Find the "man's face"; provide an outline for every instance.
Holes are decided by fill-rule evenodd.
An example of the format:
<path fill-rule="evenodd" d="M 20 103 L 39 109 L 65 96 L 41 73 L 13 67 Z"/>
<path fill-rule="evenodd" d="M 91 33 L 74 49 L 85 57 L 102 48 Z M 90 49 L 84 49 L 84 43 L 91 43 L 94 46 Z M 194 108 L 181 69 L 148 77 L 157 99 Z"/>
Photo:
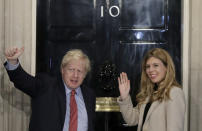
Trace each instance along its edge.
<path fill-rule="evenodd" d="M 79 60 L 71 60 L 68 65 L 63 68 L 62 67 L 61 73 L 62 71 L 62 77 L 65 83 L 69 88 L 74 89 L 78 88 L 82 83 L 86 75 L 85 65 L 85 61 L 81 59 L 77 59 Z"/>

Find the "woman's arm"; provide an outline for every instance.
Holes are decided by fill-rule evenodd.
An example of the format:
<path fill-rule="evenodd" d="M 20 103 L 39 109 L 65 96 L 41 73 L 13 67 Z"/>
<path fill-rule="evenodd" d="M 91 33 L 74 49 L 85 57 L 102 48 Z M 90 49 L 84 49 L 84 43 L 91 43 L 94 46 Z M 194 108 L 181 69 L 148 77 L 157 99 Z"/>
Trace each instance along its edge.
<path fill-rule="evenodd" d="M 184 129 L 185 112 L 185 99 L 184 94 L 181 88 L 175 87 L 171 89 L 170 94 L 170 100 L 167 101 L 166 106 L 166 117 L 167 127 L 167 131 L 183 131 Z"/>
<path fill-rule="evenodd" d="M 123 72 L 124 73 L 121 73 L 119 78 L 118 79 L 119 89 L 120 93 L 120 97 L 118 98 L 118 102 L 120 106 L 120 110 L 124 119 L 128 125 L 137 125 L 139 120 L 139 112 L 137 108 L 133 108 L 133 105 L 129 94 L 130 88 L 130 80 L 128 80 L 127 74 Z"/>
<path fill-rule="evenodd" d="M 139 120 L 139 111 L 137 107 L 133 107 L 132 100 L 131 102 L 131 97 L 129 96 L 128 95 L 125 99 L 121 100 L 119 96 L 118 101 L 118 103 L 120 107 L 120 110 L 125 121 L 129 126 L 133 126 L 138 124 Z"/>

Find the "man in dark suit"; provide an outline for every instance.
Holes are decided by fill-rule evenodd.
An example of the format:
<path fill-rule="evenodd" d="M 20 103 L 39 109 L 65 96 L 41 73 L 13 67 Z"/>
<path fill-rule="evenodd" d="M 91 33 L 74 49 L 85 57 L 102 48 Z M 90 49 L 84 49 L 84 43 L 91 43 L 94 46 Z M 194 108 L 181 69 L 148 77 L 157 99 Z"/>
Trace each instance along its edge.
<path fill-rule="evenodd" d="M 24 48 L 12 48 L 5 51 L 5 56 L 7 60 L 4 64 L 8 73 L 10 80 L 14 83 L 15 87 L 27 94 L 31 97 L 31 102 L 32 112 L 30 120 L 29 131 L 72 131 L 72 129 L 75 131 L 94 131 L 95 104 L 95 96 L 93 90 L 81 84 L 85 78 L 86 74 L 90 71 L 90 61 L 87 55 L 86 55 L 80 50 L 76 49 L 68 51 L 64 57 L 63 57 L 60 69 L 62 74 L 58 77 L 54 77 L 49 75 L 45 73 L 39 73 L 34 77 L 24 71 L 20 64 L 18 60 L 19 56 L 24 52 Z M 73 122 L 77 124 L 73 124 L 72 123 L 72 113 L 70 112 L 76 112 Z M 74 107 L 72 107 L 73 100 L 74 98 Z M 77 128 L 72 128 L 73 125 Z M 76 109 L 76 111 L 72 110 Z"/>

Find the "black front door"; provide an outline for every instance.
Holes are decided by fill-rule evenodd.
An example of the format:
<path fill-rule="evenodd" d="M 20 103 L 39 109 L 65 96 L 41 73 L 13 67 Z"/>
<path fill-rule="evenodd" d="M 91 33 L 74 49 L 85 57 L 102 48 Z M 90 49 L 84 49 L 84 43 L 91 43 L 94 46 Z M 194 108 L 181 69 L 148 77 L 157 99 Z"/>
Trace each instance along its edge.
<path fill-rule="evenodd" d="M 56 75 L 59 70 L 60 62 L 62 57 L 68 49 L 77 48 L 81 49 L 90 57 L 92 64 L 92 71 L 85 82 L 95 90 L 97 97 L 115 97 L 119 96 L 117 84 L 117 75 L 121 72 L 126 72 L 130 78 L 132 87 L 130 93 L 133 99 L 133 101 L 135 106 L 135 96 L 138 92 L 141 69 L 140 66 L 142 58 L 145 52 L 152 48 L 158 47 L 166 49 L 172 55 L 176 68 L 177 78 L 180 83 L 181 81 L 181 1 L 167 0 L 38 0 L 37 7 L 37 63 L 36 67 L 37 72 L 48 72 Z M 119 131 L 123 130 L 134 131 L 137 127 L 127 127 L 119 112 L 97 112 L 96 125 L 96 131 Z"/>

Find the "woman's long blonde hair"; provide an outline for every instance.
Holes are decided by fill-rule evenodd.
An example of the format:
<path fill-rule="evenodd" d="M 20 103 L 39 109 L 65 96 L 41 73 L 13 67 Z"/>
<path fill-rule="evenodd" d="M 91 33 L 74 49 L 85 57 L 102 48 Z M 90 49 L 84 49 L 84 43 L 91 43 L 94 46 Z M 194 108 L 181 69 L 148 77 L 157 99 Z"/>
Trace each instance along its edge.
<path fill-rule="evenodd" d="M 148 98 L 149 96 L 151 102 L 158 100 L 160 101 L 167 100 L 170 98 L 169 93 L 170 93 L 170 89 L 174 86 L 176 86 L 180 88 L 182 88 L 178 83 L 176 80 L 175 71 L 175 67 L 171 57 L 168 53 L 168 52 L 163 49 L 158 48 L 154 48 L 147 52 L 142 62 L 142 67 L 141 80 L 141 84 L 140 91 L 136 96 L 138 103 L 139 106 L 145 102 L 146 98 Z M 165 79 L 158 85 L 158 89 L 155 91 L 154 89 L 155 83 L 152 83 L 152 82 L 149 78 L 146 73 L 146 63 L 149 58 L 152 58 L 150 57 L 154 57 L 162 61 L 162 62 L 167 69 Z"/>

